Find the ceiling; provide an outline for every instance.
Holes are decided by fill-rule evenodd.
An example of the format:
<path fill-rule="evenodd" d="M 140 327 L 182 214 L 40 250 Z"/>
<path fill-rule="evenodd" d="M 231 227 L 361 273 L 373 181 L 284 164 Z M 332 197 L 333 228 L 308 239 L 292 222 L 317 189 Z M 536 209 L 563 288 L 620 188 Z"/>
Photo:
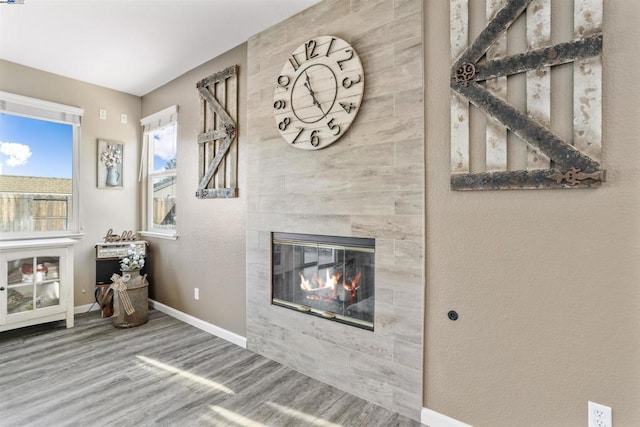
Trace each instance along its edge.
<path fill-rule="evenodd" d="M 0 58 L 31 67 L 139 96 L 149 92 L 209 60 L 246 41 L 251 36 L 315 4 L 320 0 L 23 0 L 24 4 L 0 4 Z"/>

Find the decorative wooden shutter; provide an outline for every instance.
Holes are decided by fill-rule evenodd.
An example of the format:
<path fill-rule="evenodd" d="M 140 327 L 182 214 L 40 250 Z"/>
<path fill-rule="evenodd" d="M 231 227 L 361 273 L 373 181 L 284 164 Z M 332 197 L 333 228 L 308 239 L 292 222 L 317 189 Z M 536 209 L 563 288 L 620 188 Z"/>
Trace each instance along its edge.
<path fill-rule="evenodd" d="M 201 98 L 200 133 L 198 134 L 199 154 L 199 185 L 195 197 L 202 198 L 237 198 L 237 64 L 214 74 L 198 82 L 196 86 Z"/>
<path fill-rule="evenodd" d="M 574 39 L 567 42 L 551 45 L 551 0 L 486 0 L 487 25 L 474 41 L 468 45 L 468 0 L 450 0 L 451 83 L 451 189 L 458 190 L 568 188 L 598 187 L 604 179 L 604 171 L 601 167 L 601 102 L 602 0 L 574 0 Z M 550 129 L 551 67 L 573 62 L 573 141 L 565 141 Z M 488 116 L 484 141 L 485 160 L 483 165 L 471 164 L 470 150 L 482 150 L 482 143 L 474 146 L 470 134 L 470 103 Z M 527 52 L 507 56 L 507 30 L 522 13 L 526 13 Z M 526 111 L 519 110 L 507 102 L 507 76 L 526 72 Z M 514 159 L 509 163 L 521 166 L 508 171 L 507 144 L 525 144 L 520 151 L 523 159 Z"/>

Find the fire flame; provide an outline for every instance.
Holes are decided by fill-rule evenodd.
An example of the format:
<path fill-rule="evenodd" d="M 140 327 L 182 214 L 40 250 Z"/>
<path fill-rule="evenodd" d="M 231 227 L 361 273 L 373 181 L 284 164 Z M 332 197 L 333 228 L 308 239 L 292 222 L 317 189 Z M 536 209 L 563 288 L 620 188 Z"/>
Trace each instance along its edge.
<path fill-rule="evenodd" d="M 348 285 L 344 280 L 343 282 L 343 286 L 345 290 L 350 291 L 350 304 L 351 304 L 355 303 L 357 296 L 357 291 L 359 287 L 358 283 L 361 277 L 361 273 L 359 271 L 356 276 L 352 279 L 350 285 Z"/>
<path fill-rule="evenodd" d="M 301 279 L 300 288 L 304 291 L 308 293 L 307 298 L 312 299 L 317 299 L 332 300 L 337 297 L 338 285 L 342 277 L 342 288 L 349 294 L 349 303 L 352 304 L 357 300 L 357 291 L 360 287 L 358 284 L 361 278 L 361 274 L 359 271 L 356 276 L 348 282 L 341 271 L 331 275 L 327 269 L 325 281 L 315 273 L 312 280 L 306 279 L 302 273 L 299 274 Z M 345 298 L 340 298 L 344 300 Z"/>

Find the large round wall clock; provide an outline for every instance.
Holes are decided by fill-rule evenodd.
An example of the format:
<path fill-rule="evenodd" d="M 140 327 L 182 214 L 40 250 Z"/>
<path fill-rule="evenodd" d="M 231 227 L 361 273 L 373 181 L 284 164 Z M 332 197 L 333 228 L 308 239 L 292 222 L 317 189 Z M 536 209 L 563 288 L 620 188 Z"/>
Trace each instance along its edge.
<path fill-rule="evenodd" d="M 333 36 L 320 36 L 309 40 L 295 49 L 284 65 L 280 74 L 276 80 L 273 109 L 277 128 L 284 139 L 290 144 L 297 148 L 309 150 L 324 148 L 343 136 L 355 118 L 360 109 L 364 88 L 364 73 L 362 64 L 356 52 L 348 42 Z"/>

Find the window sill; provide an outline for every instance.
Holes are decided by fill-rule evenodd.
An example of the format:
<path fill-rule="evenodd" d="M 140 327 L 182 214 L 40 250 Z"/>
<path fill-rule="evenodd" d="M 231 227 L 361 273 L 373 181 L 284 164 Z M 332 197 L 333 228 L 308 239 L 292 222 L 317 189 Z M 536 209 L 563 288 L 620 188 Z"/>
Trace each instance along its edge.
<path fill-rule="evenodd" d="M 137 233 L 141 236 L 146 237 L 147 237 L 163 239 L 170 240 L 177 240 L 179 236 L 176 234 L 170 234 L 157 232 L 147 231 L 141 231 Z"/>
<path fill-rule="evenodd" d="M 0 250 L 19 250 L 30 249 L 40 247 L 46 247 L 69 246 L 76 244 L 79 241 L 74 239 L 65 237 L 57 237 L 59 238 L 35 239 L 26 239 L 11 241 L 0 241 Z"/>
<path fill-rule="evenodd" d="M 0 241 L 25 241 L 47 239 L 63 239 L 67 238 L 76 240 L 80 240 L 84 237 L 85 233 L 83 232 L 76 233 L 72 232 L 66 233 L 55 233 L 39 232 L 39 234 L 29 233 L 16 233 L 12 236 L 11 233 L 2 233 L 2 237 L 0 237 Z"/>

